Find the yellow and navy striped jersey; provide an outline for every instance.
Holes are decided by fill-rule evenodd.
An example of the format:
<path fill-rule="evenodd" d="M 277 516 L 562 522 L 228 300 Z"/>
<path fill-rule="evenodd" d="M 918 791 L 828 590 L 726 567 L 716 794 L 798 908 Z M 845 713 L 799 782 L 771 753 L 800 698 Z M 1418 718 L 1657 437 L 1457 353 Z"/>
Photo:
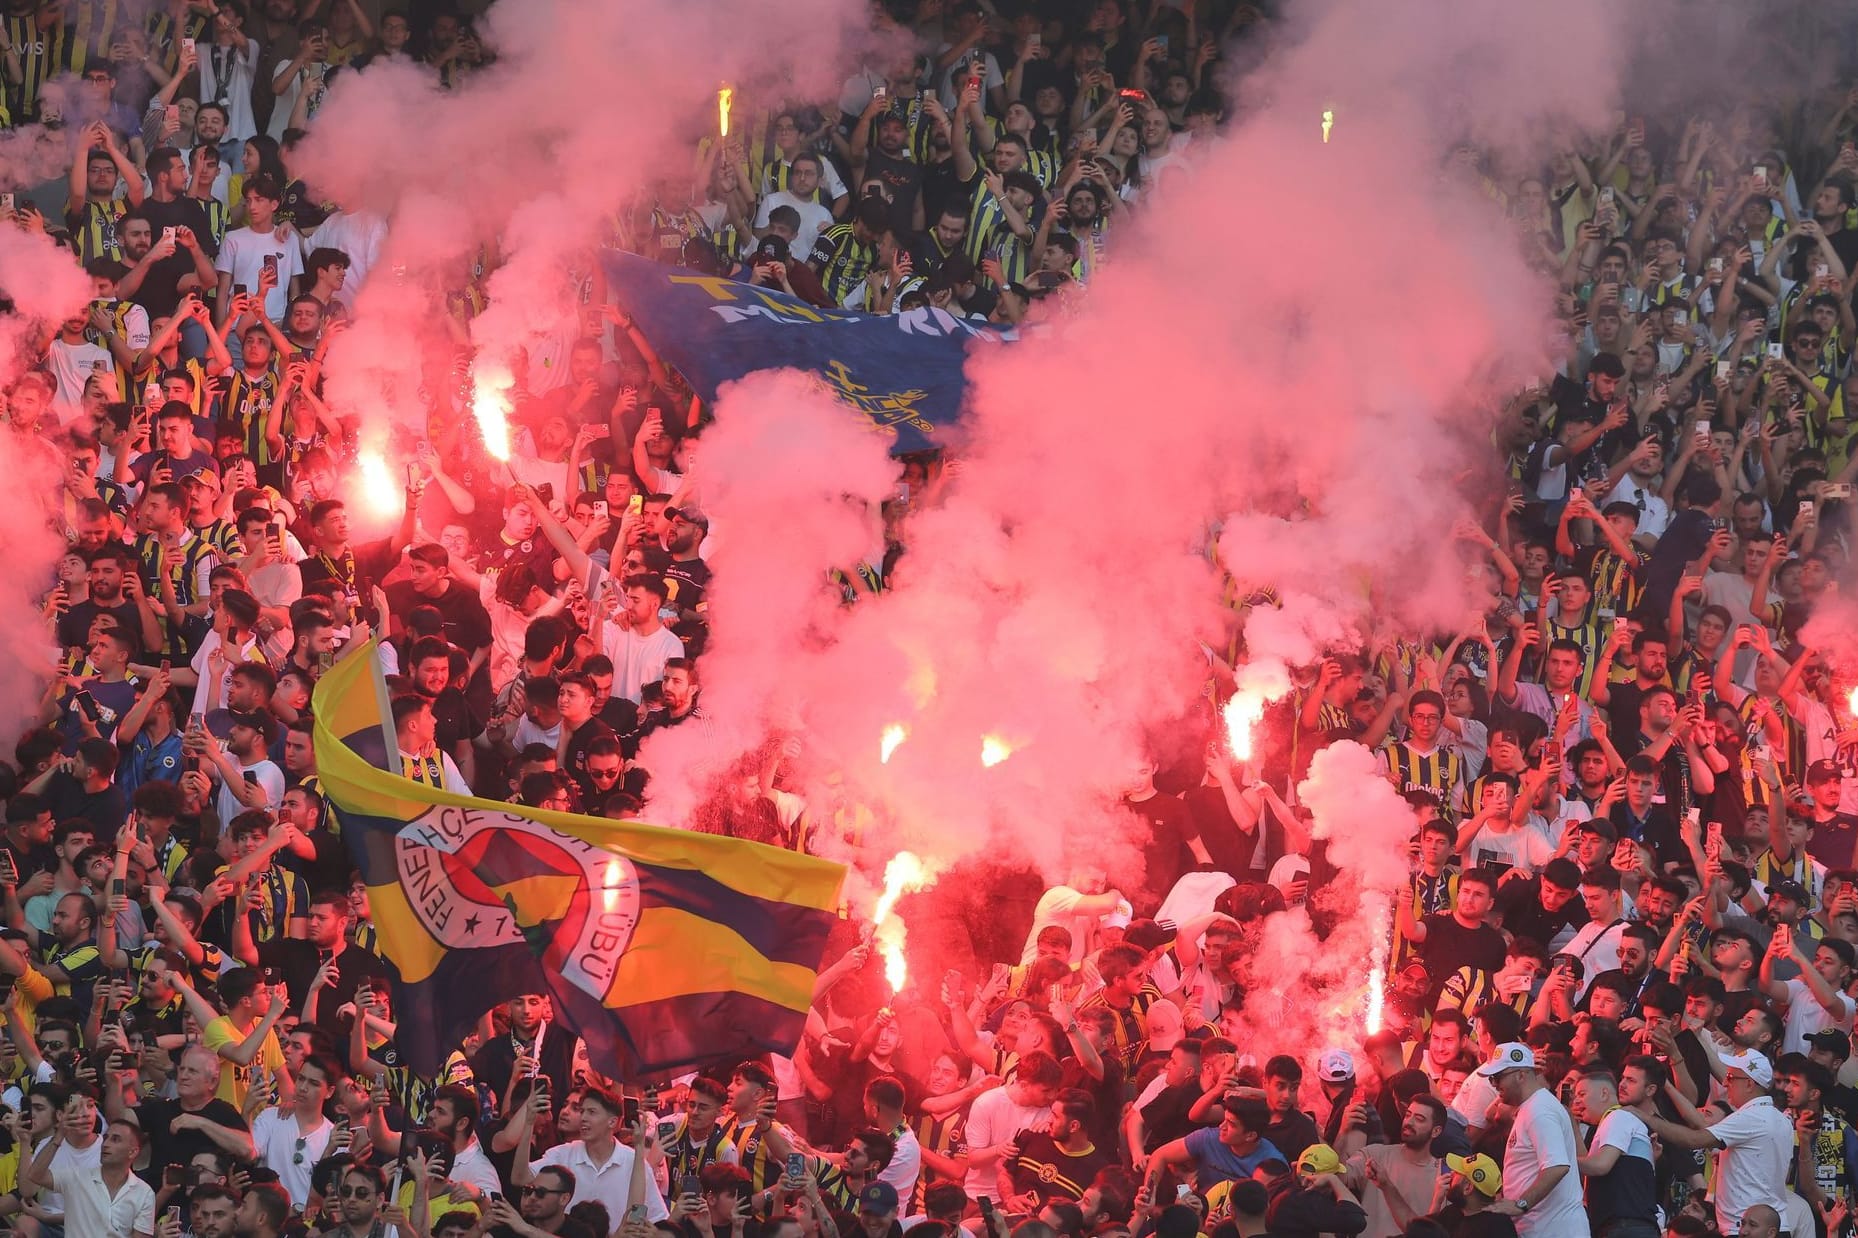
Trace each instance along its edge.
<path fill-rule="evenodd" d="M 215 197 L 209 196 L 197 199 L 207 216 L 210 232 L 216 244 L 223 244 L 229 223 L 229 210 L 226 204 Z"/>
<path fill-rule="evenodd" d="M 228 375 L 228 386 L 221 410 L 221 421 L 232 428 L 241 441 L 241 448 L 258 467 L 276 463 L 271 441 L 266 432 L 267 423 L 275 405 L 281 381 L 279 359 L 274 355 L 270 364 L 263 373 L 255 377 L 240 367 Z M 278 434 L 283 437 L 280 420 Z"/>
<path fill-rule="evenodd" d="M 147 23 L 148 44 L 152 54 L 160 57 L 164 71 L 171 74 L 178 68 L 182 38 L 202 39 L 209 17 L 203 13 L 188 12 L 177 31 L 175 21 L 169 12 L 164 10 L 152 13 Z"/>
<path fill-rule="evenodd" d="M 738 1164 L 750 1175 L 752 1193 L 774 1188 L 785 1170 L 785 1162 L 774 1155 L 765 1138 L 766 1129 L 757 1119 L 741 1122 L 731 1113 L 719 1125 L 723 1126 L 723 1138 L 735 1149 Z"/>
<path fill-rule="evenodd" d="M 722 1124 L 717 1123 L 702 1141 L 691 1139 L 687 1118 L 679 1116 L 677 1133 L 663 1145 L 670 1171 L 669 1180 L 674 1183 L 689 1175 L 699 1174 L 709 1164 L 725 1159 L 725 1150 L 733 1147 Z"/>
<path fill-rule="evenodd" d="M 965 1113 L 958 1109 L 940 1117 L 921 1112 L 908 1120 L 907 1127 L 914 1132 L 921 1148 L 944 1157 L 952 1157 L 959 1145 L 965 1123 Z M 933 1184 L 934 1175 L 925 1162 L 924 1172 L 919 1175 L 910 1202 L 910 1215 L 922 1214 L 922 1198 L 929 1186 Z"/>
<path fill-rule="evenodd" d="M 816 269 L 823 289 L 835 305 L 841 302 L 866 275 L 877 259 L 877 242 L 860 239 L 854 223 L 840 223 L 825 229 L 816 240 L 810 262 Z"/>
<path fill-rule="evenodd" d="M 1600 671 L 1601 656 L 1604 651 L 1604 643 L 1596 607 L 1590 602 L 1582 621 L 1571 625 L 1552 620 L 1545 624 L 1544 656 L 1549 643 L 1556 641 L 1569 641 L 1579 649 L 1581 658 L 1581 669 L 1573 686 L 1575 694 L 1584 699 L 1589 696 L 1596 674 Z"/>
<path fill-rule="evenodd" d="M 1817 862 L 1804 849 L 1785 860 L 1780 859 L 1769 846 L 1756 860 L 1751 870 L 1752 879 L 1767 888 L 1782 880 L 1791 880 L 1801 885 L 1808 893 L 1811 899 L 1808 910 L 1819 905 L 1827 870 L 1824 865 Z"/>
<path fill-rule="evenodd" d="M 1406 741 L 1387 744 L 1384 752 L 1390 776 L 1397 791 L 1425 790 L 1437 797 L 1444 815 L 1455 816 L 1463 810 L 1465 766 L 1462 754 L 1439 746 L 1429 753 L 1422 752 Z"/>
<path fill-rule="evenodd" d="M 1445 983 L 1434 1010 L 1457 1010 L 1469 1018 L 1487 1003 L 1495 1002 L 1508 1005 L 1520 1014 L 1526 1013 L 1531 996 L 1528 987 L 1506 999 L 1497 992 L 1494 973 L 1468 964 L 1457 969 Z"/>
<path fill-rule="evenodd" d="M 1593 592 L 1593 609 L 1596 615 L 1603 613 L 1625 614 L 1637 609 L 1643 593 L 1642 572 L 1650 555 L 1636 551 L 1633 559 L 1627 561 L 1609 547 L 1600 547 L 1593 555 L 1585 573 Z"/>
<path fill-rule="evenodd" d="M 1144 1050 L 1146 1041 L 1146 1013 L 1151 1006 L 1162 998 L 1160 990 L 1151 983 L 1145 983 L 1128 1007 L 1120 1008 L 1109 1005 L 1101 989 L 1078 1005 L 1078 1010 L 1107 1009 L 1114 1017 L 1111 1046 L 1106 1046 L 1110 1055 L 1120 1062 L 1126 1073 L 1132 1073 Z"/>
<path fill-rule="evenodd" d="M 417 783 L 438 789 L 444 789 L 443 766 L 437 754 L 433 753 L 423 757 L 401 755 L 403 776 Z"/>
<path fill-rule="evenodd" d="M 81 0 L 76 5 L 66 4 L 58 19 L 48 27 L 41 27 L 37 14 L 40 4 L 24 15 L 5 17 L 6 34 L 20 61 L 21 76 L 13 95 L 14 113 L 24 120 L 36 119 L 39 92 L 51 80 L 66 71 L 81 75 L 89 61 L 106 57 L 117 21 L 118 0 Z"/>
<path fill-rule="evenodd" d="M 229 520 L 215 519 L 206 525 L 194 527 L 194 534 L 203 542 L 223 561 L 237 559 L 244 553 L 242 543 L 236 528 Z"/>
<path fill-rule="evenodd" d="M 974 179 L 968 215 L 965 253 L 977 267 L 995 243 L 995 232 L 1008 230 L 1003 206 L 988 188 L 983 178 L 977 173 Z"/>
<path fill-rule="evenodd" d="M 101 259 L 121 261 L 123 257 L 116 226 L 128 209 L 128 201 L 123 198 L 112 197 L 102 201 L 88 200 L 67 212 L 67 224 L 78 247 L 81 260 L 87 263 Z"/>
<path fill-rule="evenodd" d="M 1454 907 L 1460 873 L 1458 868 L 1447 866 L 1436 878 L 1418 870 L 1409 878 L 1412 918 L 1416 923 L 1428 915 L 1451 911 Z M 1396 970 L 1418 954 L 1418 946 L 1399 932 L 1396 917 L 1394 948 L 1390 954 L 1391 968 Z"/>
<path fill-rule="evenodd" d="M 1750 807 L 1767 807 L 1772 797 L 1760 774 L 1760 757 L 1772 758 L 1783 784 L 1803 782 L 1806 763 L 1806 731 L 1778 699 L 1766 699 L 1750 693 L 1737 709 L 1746 742 L 1741 757 L 1741 769 L 1745 802 Z M 1780 720 L 1784 736 L 1782 744 L 1777 748 L 1770 742 L 1765 713 L 1759 708 L 1763 701 Z"/>

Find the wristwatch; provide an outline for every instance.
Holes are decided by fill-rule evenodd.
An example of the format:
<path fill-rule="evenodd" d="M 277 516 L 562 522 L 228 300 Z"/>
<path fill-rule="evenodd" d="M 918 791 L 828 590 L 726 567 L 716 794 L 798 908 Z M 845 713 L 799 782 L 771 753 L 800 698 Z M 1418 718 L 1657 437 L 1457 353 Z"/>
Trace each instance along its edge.
<path fill-rule="evenodd" d="M 1531 1206 L 1527 1199 L 1518 1197 L 1516 1204 L 1519 1214 L 1527 1213 Z"/>

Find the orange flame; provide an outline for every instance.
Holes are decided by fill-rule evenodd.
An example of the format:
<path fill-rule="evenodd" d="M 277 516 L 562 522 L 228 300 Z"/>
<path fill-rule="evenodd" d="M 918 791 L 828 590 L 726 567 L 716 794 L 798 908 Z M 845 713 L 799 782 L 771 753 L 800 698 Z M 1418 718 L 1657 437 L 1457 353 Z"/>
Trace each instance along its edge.
<path fill-rule="evenodd" d="M 1222 711 L 1230 749 L 1237 760 L 1247 761 L 1253 758 L 1253 728 L 1261 720 L 1266 702 L 1262 694 L 1241 690 L 1229 699 Z"/>
<path fill-rule="evenodd" d="M 887 764 L 896 750 L 908 738 L 908 729 L 901 724 L 893 724 L 884 728 L 880 743 L 880 762 Z"/>
<path fill-rule="evenodd" d="M 718 90 L 719 136 L 726 138 L 729 134 L 733 89 L 727 85 Z"/>
<path fill-rule="evenodd" d="M 892 915 L 896 903 L 904 893 L 922 889 L 929 879 L 928 870 L 919 857 L 908 851 L 900 851 L 888 862 L 885 871 L 885 887 L 873 910 L 874 943 L 885 961 L 886 978 L 894 994 L 900 992 L 907 979 L 907 962 L 904 952 L 907 929 L 901 917 Z"/>
<path fill-rule="evenodd" d="M 366 507 L 374 514 L 385 517 L 400 515 L 401 509 L 396 501 L 400 492 L 384 455 L 378 448 L 363 448 L 357 455 L 356 462 L 361 481 L 360 496 Z"/>
<path fill-rule="evenodd" d="M 510 405 L 507 393 L 513 381 L 511 375 L 489 373 L 487 367 L 478 372 L 474 386 L 472 412 L 487 452 L 498 461 L 506 462 L 510 459 L 511 445 L 508 416 Z"/>

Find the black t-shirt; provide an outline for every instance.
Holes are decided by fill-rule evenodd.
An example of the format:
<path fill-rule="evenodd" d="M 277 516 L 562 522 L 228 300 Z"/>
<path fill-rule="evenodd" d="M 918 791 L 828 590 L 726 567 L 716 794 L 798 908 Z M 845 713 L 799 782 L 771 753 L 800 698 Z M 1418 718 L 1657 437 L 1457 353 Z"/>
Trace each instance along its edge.
<path fill-rule="evenodd" d="M 911 160 L 894 158 L 885 154 L 873 144 L 868 149 L 864 177 L 879 180 L 891 191 L 891 224 L 893 233 L 900 241 L 911 234 L 915 204 L 922 191 L 924 175 L 922 166 Z M 925 220 L 926 227 L 934 221 Z"/>
<path fill-rule="evenodd" d="M 202 1152 L 215 1151 L 219 1147 L 204 1133 L 196 1130 L 172 1131 L 172 1120 L 184 1113 L 191 1113 L 217 1125 L 240 1131 L 249 1131 L 248 1125 L 234 1106 L 216 1097 L 199 1109 L 188 1110 L 176 1099 L 158 1099 L 148 1101 L 136 1107 L 137 1119 L 149 1142 L 149 1164 L 141 1173 L 145 1181 L 159 1190 L 164 1165 L 189 1164 L 194 1156 Z"/>
<path fill-rule="evenodd" d="M 458 744 L 472 740 L 483 732 L 484 721 L 476 716 L 464 692 L 454 687 L 447 687 L 431 704 L 436 729 L 435 738 L 437 746 L 447 752 L 453 751 Z"/>
<path fill-rule="evenodd" d="M 1144 849 L 1145 865 L 1144 888 L 1152 898 L 1151 902 L 1158 902 L 1184 873 L 1195 869 L 1198 863 L 1186 845 L 1192 831 L 1186 807 L 1181 800 L 1173 796 L 1157 793 L 1141 801 L 1125 801 L 1126 806 L 1148 823 L 1151 838 Z"/>
<path fill-rule="evenodd" d="M 1147 1147 L 1154 1148 L 1184 1137 L 1195 1128 L 1189 1117 L 1189 1112 L 1202 1093 L 1195 1083 L 1190 1083 L 1176 1087 L 1164 1087 L 1141 1111 Z"/>
<path fill-rule="evenodd" d="M 1469 929 L 1459 923 L 1454 914 L 1447 912 L 1425 916 L 1422 922 L 1426 927 L 1426 937 L 1421 947 L 1421 956 L 1433 981 L 1435 993 L 1459 968 L 1467 966 L 1493 974 L 1502 968 L 1506 957 L 1506 944 L 1502 933 L 1487 923 Z"/>
<path fill-rule="evenodd" d="M 1187 789 L 1181 797 L 1193 832 L 1200 837 L 1211 858 L 1213 868 L 1242 881 L 1250 874 L 1261 874 L 1266 870 L 1253 868 L 1253 856 L 1257 849 L 1258 833 L 1242 833 L 1227 806 L 1223 791 L 1217 786 L 1200 785 Z M 1260 858 L 1269 864 L 1267 855 Z"/>
<path fill-rule="evenodd" d="M 370 952 L 350 943 L 346 943 L 336 956 L 337 980 L 318 994 L 316 1025 L 345 1045 L 352 1026 L 351 1019 L 337 1014 L 339 1008 L 354 1001 L 356 988 L 363 979 L 384 980 L 387 972 L 380 960 Z M 322 962 L 322 954 L 314 944 L 304 939 L 276 938 L 258 945 L 260 965 L 279 968 L 294 1011 L 302 1012 L 310 986 Z"/>
<path fill-rule="evenodd" d="M 62 648 L 83 647 L 87 645 L 91 623 L 98 614 L 109 614 L 115 618 L 120 628 L 129 633 L 134 641 L 140 644 L 142 629 L 139 608 L 125 600 L 111 606 L 103 606 L 88 598 L 71 607 L 59 617 L 57 625 L 57 641 Z"/>
<path fill-rule="evenodd" d="M 1274 1120 L 1265 1130 L 1264 1137 L 1282 1152 L 1287 1160 L 1293 1164 L 1307 1148 L 1320 1142 L 1320 1134 L 1313 1119 L 1303 1111 L 1293 1111 L 1282 1119 Z"/>
<path fill-rule="evenodd" d="M 1572 897 L 1558 912 L 1550 912 L 1542 905 L 1540 895 L 1540 877 L 1538 873 L 1526 879 L 1518 879 L 1503 883 L 1496 897 L 1496 905 L 1504 930 L 1514 936 L 1526 937 L 1546 947 L 1564 930 L 1577 930 L 1590 919 L 1579 896 Z"/>
<path fill-rule="evenodd" d="M 673 558 L 663 572 L 668 587 L 670 604 L 680 611 L 695 611 L 702 602 L 712 573 L 710 568 L 701 558 L 681 559 Z"/>
<path fill-rule="evenodd" d="M 416 594 L 409 581 L 397 582 L 386 589 L 393 615 L 404 618 L 419 606 L 430 606 L 438 610 L 443 620 L 442 633 L 447 641 L 469 654 L 491 644 L 490 618 L 476 593 L 453 580 L 447 582 L 447 589 L 435 598 Z"/>
<path fill-rule="evenodd" d="M 594 785 L 587 775 L 587 747 L 601 737 L 617 739 L 616 733 L 596 716 L 575 731 L 567 744 L 561 769 L 575 778 L 582 788 L 583 795 L 591 795 L 594 791 Z"/>
<path fill-rule="evenodd" d="M 399 546 L 390 538 L 362 545 L 353 545 L 346 555 L 328 555 L 319 550 L 311 553 L 298 563 L 303 592 L 333 592 L 336 596 L 351 595 L 367 607 L 371 588 L 391 571 L 398 562 Z"/>
<path fill-rule="evenodd" d="M 180 296 L 177 285 L 180 279 L 196 271 L 191 249 L 177 243 L 174 255 L 153 264 L 147 272 L 142 284 L 131 299 L 144 307 L 150 319 L 171 315 L 179 304 Z M 165 204 L 148 197 L 139 210 L 149 221 L 155 243 L 159 244 L 167 227 L 185 227 L 191 230 L 201 249 L 210 258 L 216 257 L 218 247 L 201 201 L 188 197 L 181 197 Z"/>

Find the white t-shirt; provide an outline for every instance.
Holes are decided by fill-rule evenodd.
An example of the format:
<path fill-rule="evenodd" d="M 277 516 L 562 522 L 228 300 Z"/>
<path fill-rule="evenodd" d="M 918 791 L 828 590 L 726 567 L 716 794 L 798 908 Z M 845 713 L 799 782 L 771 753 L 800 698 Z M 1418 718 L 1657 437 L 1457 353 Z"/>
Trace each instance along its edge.
<path fill-rule="evenodd" d="M 190 665 L 198 677 L 191 712 L 205 713 L 208 689 L 210 654 L 224 644 L 218 632 L 211 629 L 204 638 Z M 263 664 L 265 660 L 255 637 L 249 637 L 238 649 L 235 656 L 229 656 L 219 684 L 218 707 L 225 708 L 234 668 L 244 662 Z"/>
<path fill-rule="evenodd" d="M 1739 1232 L 1742 1215 L 1754 1204 L 1775 1204 L 1783 1195 L 1794 1148 L 1794 1126 L 1767 1095 L 1759 1095 L 1708 1130 L 1722 1146 L 1713 1193 L 1719 1230 L 1726 1234 Z"/>
<path fill-rule="evenodd" d="M 1858 1004 L 1847 993 L 1834 991 L 1843 1013 L 1837 1017 L 1832 1016 L 1815 996 L 1804 979 L 1796 977 L 1785 981 L 1788 997 L 1782 1051 L 1786 1053 L 1807 1053 L 1807 1039 L 1820 1031 L 1832 1028 L 1849 1033 L 1852 1029 L 1854 1011 Z"/>
<path fill-rule="evenodd" d="M 265 792 L 265 801 L 262 807 L 269 812 L 276 814 L 286 788 L 284 774 L 274 762 L 267 759 L 250 766 L 242 766 L 242 771 L 251 773 Z M 217 808 L 222 822 L 230 823 L 234 817 L 249 809 L 233 793 L 228 784 L 222 783 L 217 798 Z"/>
<path fill-rule="evenodd" d="M 1591 921 L 1575 934 L 1564 949 L 1580 959 L 1584 969 L 1583 978 L 1577 993 L 1577 1000 L 1585 996 L 1588 988 L 1601 972 L 1617 969 L 1619 965 L 1619 949 L 1627 923 L 1624 919 L 1604 922 Z"/>
<path fill-rule="evenodd" d="M 1578 1150 L 1572 1120 L 1553 1092 L 1544 1087 L 1537 1090 L 1519 1107 L 1506 1145 L 1502 1169 L 1503 1197 L 1512 1200 L 1521 1199 L 1545 1172 L 1561 1165 L 1568 1169 L 1552 1190 L 1525 1214 L 1515 1217 L 1519 1235 L 1546 1238 L 1582 1238 L 1590 1232 L 1582 1201 L 1581 1177 L 1575 1166 Z"/>
<path fill-rule="evenodd" d="M 47 363 L 56 384 L 51 410 L 61 424 L 71 421 L 81 412 L 84 385 L 99 366 L 106 375 L 113 374 L 113 357 L 107 348 L 87 341 L 74 345 L 55 338 L 48 348 Z"/>
<path fill-rule="evenodd" d="M 1461 1117 L 1468 1128 L 1483 1128 L 1490 1124 L 1489 1117 L 1492 1106 L 1499 1100 L 1499 1095 L 1494 1085 L 1485 1077 L 1472 1073 L 1465 1078 L 1449 1107 L 1451 1112 Z"/>
<path fill-rule="evenodd" d="M 1608 503 L 1623 502 L 1635 505 L 1640 510 L 1635 532 L 1661 538 L 1670 520 L 1670 512 L 1667 504 L 1655 489 L 1640 485 L 1637 479 L 1628 473 L 1610 491 L 1600 505 L 1604 507 Z"/>
<path fill-rule="evenodd" d="M 316 1162 L 322 1158 L 333 1135 L 334 1126 L 324 1117 L 306 1132 L 296 1115 L 269 1108 L 260 1112 L 251 1123 L 251 1134 L 261 1162 L 277 1174 L 280 1182 L 290 1193 L 294 1208 L 301 1209 L 307 1203 L 312 1187 L 311 1175 Z"/>
<path fill-rule="evenodd" d="M 277 285 L 266 295 L 264 312 L 272 322 L 282 322 L 288 306 L 291 279 L 302 274 L 300 250 L 293 235 L 286 229 L 286 240 L 278 240 L 274 232 L 256 232 L 248 227 L 234 230 L 226 235 L 215 261 L 216 272 L 231 274 L 231 284 L 255 295 L 258 290 L 264 259 L 267 255 L 276 256 L 278 270 Z"/>
<path fill-rule="evenodd" d="M 965 1130 L 965 1142 L 970 1149 L 989 1147 L 1008 1141 L 1020 1130 L 1046 1130 L 1053 1114 L 1050 1105 L 1026 1106 L 1015 1103 L 1010 1093 L 1010 1085 L 1003 1085 L 983 1093 L 973 1102 Z M 997 1161 L 983 1167 L 976 1163 L 969 1171 L 964 1182 L 969 1197 L 997 1194 Z"/>
<path fill-rule="evenodd" d="M 810 254 L 819 233 L 833 224 L 834 218 L 829 208 L 818 203 L 805 201 L 786 191 L 782 190 L 767 193 L 762 196 L 754 222 L 756 230 L 768 227 L 770 213 L 775 207 L 784 205 L 793 207 L 799 213 L 800 221 L 796 234 L 789 247 L 791 262 L 803 263 Z"/>
<path fill-rule="evenodd" d="M 1551 859 L 1555 850 L 1546 837 L 1527 823 L 1502 832 L 1483 827 L 1471 838 L 1469 851 L 1474 864 L 1480 867 L 1517 868 L 1531 874 Z"/>
<path fill-rule="evenodd" d="M 897 1190 L 899 1198 L 907 1200 L 912 1197 L 920 1172 L 922 1161 L 920 1142 L 914 1132 L 906 1126 L 897 1137 L 894 1154 L 889 1164 L 878 1176 L 878 1180 L 887 1183 Z"/>
<path fill-rule="evenodd" d="M 1070 932 L 1072 941 L 1070 961 L 1074 966 L 1082 961 L 1089 949 L 1091 931 L 1099 921 L 1100 916 L 1075 914 L 1074 909 L 1087 895 L 1069 886 L 1059 885 L 1048 889 L 1040 898 L 1035 906 L 1033 922 L 1022 949 L 1021 965 L 1030 965 L 1037 956 L 1036 946 L 1039 933 L 1048 926 L 1058 925 Z"/>
<path fill-rule="evenodd" d="M 666 662 L 671 658 L 684 656 L 684 645 L 673 632 L 661 626 L 651 633 L 643 636 L 614 622 L 605 626 L 602 639 L 603 651 L 613 663 L 614 671 L 611 694 L 638 703 L 642 700 L 642 686 L 662 680 Z"/>

